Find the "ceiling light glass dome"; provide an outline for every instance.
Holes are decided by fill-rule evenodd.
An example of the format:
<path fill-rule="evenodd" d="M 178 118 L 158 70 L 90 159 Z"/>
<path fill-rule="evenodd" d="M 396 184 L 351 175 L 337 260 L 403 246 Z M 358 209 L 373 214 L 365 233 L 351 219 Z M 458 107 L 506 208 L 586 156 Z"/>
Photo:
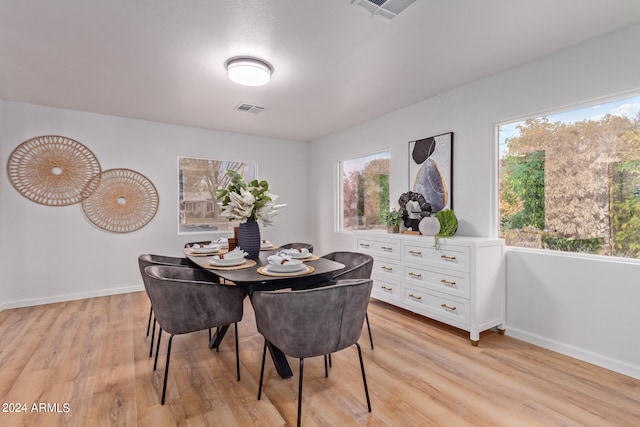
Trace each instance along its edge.
<path fill-rule="evenodd" d="M 225 65 L 229 78 L 233 81 L 239 84 L 249 86 L 259 86 L 267 84 L 270 80 L 273 69 L 271 65 L 265 61 L 256 58 L 246 57 L 235 57 L 226 61 Z"/>

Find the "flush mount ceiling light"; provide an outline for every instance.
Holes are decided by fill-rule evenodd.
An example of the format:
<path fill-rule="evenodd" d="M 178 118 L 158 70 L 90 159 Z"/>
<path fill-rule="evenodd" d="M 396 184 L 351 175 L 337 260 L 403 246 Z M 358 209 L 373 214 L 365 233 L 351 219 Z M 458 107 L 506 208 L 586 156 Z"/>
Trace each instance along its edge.
<path fill-rule="evenodd" d="M 229 78 L 233 81 L 239 84 L 249 86 L 260 86 L 269 82 L 273 69 L 271 65 L 265 61 L 256 58 L 246 57 L 234 57 L 226 61 L 225 64 Z"/>

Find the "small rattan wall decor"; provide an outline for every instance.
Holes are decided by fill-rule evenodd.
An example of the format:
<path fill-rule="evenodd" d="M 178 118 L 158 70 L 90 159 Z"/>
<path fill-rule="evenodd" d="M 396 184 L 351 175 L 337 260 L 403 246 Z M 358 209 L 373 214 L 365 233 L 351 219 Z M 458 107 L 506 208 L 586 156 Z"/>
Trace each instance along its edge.
<path fill-rule="evenodd" d="M 159 200 L 157 190 L 151 181 L 143 175 L 130 169 L 110 169 L 101 173 L 99 177 L 93 178 L 99 181 L 97 188 L 82 201 L 81 206 L 88 220 L 101 229 L 112 232 L 121 233 L 131 232 L 140 229 L 152 220 L 158 210 Z"/>
<path fill-rule="evenodd" d="M 22 143 L 12 151 L 7 163 L 7 172 L 11 183 L 18 192 L 31 201 L 48 206 L 67 206 L 81 202 L 85 195 L 90 194 L 98 186 L 101 168 L 96 156 L 85 146 L 77 141 L 66 137 L 53 135 L 46 135 L 32 138 Z"/>

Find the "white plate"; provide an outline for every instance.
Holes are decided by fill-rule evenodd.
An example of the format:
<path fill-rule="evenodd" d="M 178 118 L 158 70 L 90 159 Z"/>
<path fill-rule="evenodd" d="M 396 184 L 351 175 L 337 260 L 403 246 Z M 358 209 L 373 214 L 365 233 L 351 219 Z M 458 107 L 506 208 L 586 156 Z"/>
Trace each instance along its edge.
<path fill-rule="evenodd" d="M 211 260 L 210 259 L 210 264 L 216 266 L 235 266 L 243 264 L 246 260 L 245 258 L 232 258 L 226 259 L 228 258 L 222 259 L 215 258 Z"/>
<path fill-rule="evenodd" d="M 198 254 L 208 254 L 217 252 L 221 249 L 221 245 L 211 245 L 211 246 L 196 248 L 193 247 L 189 248 L 191 252 Z"/>
<path fill-rule="evenodd" d="M 311 267 L 304 265 L 303 264 L 303 268 L 299 270 L 291 271 L 276 271 L 272 270 L 268 264 L 265 268 L 265 272 L 275 275 L 279 275 L 283 276 L 294 275 L 304 273 L 309 271 Z"/>
<path fill-rule="evenodd" d="M 302 263 L 292 263 L 288 262 L 284 264 L 268 264 L 267 269 L 273 272 L 298 272 L 304 270 L 307 266 Z"/>

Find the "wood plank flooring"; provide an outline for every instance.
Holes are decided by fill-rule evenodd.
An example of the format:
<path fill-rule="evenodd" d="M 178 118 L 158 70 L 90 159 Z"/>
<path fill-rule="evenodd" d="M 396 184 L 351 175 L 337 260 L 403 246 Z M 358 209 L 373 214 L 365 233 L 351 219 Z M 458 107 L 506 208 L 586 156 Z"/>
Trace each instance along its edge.
<path fill-rule="evenodd" d="M 166 405 L 160 405 L 167 336 L 163 337 L 158 370 L 153 372 L 153 359 L 149 358 L 149 338 L 145 338 L 149 302 L 144 292 L 0 311 L 0 426 L 294 426 L 297 414 L 297 360 L 289 359 L 295 376 L 283 381 L 268 358 L 262 400 L 256 400 L 263 340 L 256 330 L 252 308 L 246 301 L 244 319 L 239 325 L 241 382 L 235 380 L 235 344 L 231 328 L 218 352 L 209 349 L 207 331 L 174 337 Z M 334 354 L 329 378 L 325 378 L 322 358 L 305 360 L 303 426 L 635 426 L 640 425 L 640 381 L 492 332 L 483 333 L 478 347 L 470 346 L 467 333 L 373 300 L 368 310 L 376 349 L 371 351 L 365 327 L 361 340 L 373 411 L 368 414 L 355 347 Z"/>

